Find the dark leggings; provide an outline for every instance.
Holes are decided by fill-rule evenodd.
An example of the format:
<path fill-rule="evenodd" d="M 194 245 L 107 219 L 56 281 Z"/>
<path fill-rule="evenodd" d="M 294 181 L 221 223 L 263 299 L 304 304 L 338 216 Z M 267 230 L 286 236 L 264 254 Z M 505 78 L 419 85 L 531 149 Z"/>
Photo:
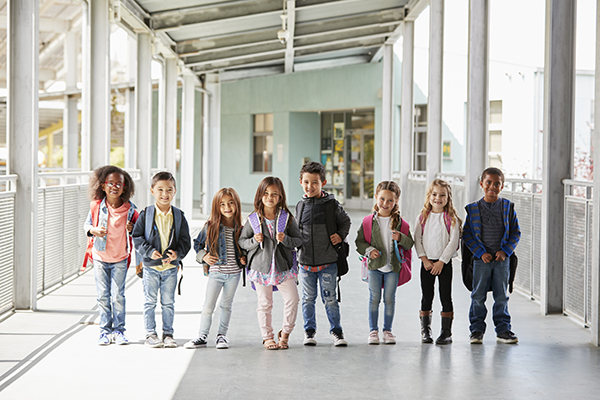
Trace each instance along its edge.
<path fill-rule="evenodd" d="M 452 268 L 452 261 L 445 264 L 440 274 L 437 276 L 439 280 L 439 293 L 443 312 L 453 312 L 453 307 L 451 291 L 452 287 L 452 277 L 453 273 Z M 421 261 L 421 273 L 420 271 L 422 293 L 421 308 L 422 311 L 430 311 L 432 308 L 432 304 L 434 297 L 434 290 L 436 275 L 432 275 L 430 271 L 426 271 Z M 435 262 L 437 260 L 431 260 Z"/>

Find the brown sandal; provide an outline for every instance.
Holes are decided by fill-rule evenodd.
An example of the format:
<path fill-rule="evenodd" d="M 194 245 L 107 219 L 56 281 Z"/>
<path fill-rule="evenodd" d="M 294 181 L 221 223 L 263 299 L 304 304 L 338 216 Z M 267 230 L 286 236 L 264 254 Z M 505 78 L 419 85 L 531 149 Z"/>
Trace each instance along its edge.
<path fill-rule="evenodd" d="M 276 342 L 272 339 L 267 339 L 263 340 L 263 345 L 265 349 L 270 350 L 278 350 L 279 348 L 279 347 Z"/>
<path fill-rule="evenodd" d="M 278 333 L 278 341 L 279 341 L 278 345 L 280 349 L 284 350 L 289 349 L 289 334 L 284 333 L 281 329 Z M 282 335 L 286 335 L 285 337 Z"/>

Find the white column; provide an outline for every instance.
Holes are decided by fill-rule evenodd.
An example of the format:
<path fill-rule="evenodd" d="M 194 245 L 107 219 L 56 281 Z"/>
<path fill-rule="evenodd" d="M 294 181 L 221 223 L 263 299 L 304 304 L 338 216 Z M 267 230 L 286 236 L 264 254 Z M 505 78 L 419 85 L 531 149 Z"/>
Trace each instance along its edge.
<path fill-rule="evenodd" d="M 593 216 L 597 216 L 593 219 L 592 236 L 592 285 L 591 322 L 592 343 L 597 346 L 600 346 L 600 218 L 597 218 L 600 214 L 600 173 L 594 177 L 594 184 L 593 191 L 596 195 L 593 198 Z M 596 55 L 595 94 L 594 109 L 595 121 L 599 122 L 594 124 L 593 147 L 595 150 L 593 156 L 595 165 L 600 165 L 600 0 L 597 2 Z"/>
<path fill-rule="evenodd" d="M 183 77 L 182 115 L 181 134 L 181 143 L 180 180 L 178 184 L 178 189 L 180 193 L 180 207 L 188 217 L 189 220 L 193 217 L 194 170 L 194 136 L 195 126 L 194 122 L 195 116 L 195 95 L 196 77 L 187 72 Z"/>
<path fill-rule="evenodd" d="M 382 138 L 380 147 L 381 149 L 381 180 L 391 180 L 392 176 L 392 148 L 393 110 L 393 60 L 394 56 L 392 44 L 385 44 L 383 50 L 383 75 L 382 98 Z"/>
<path fill-rule="evenodd" d="M 78 167 L 79 149 L 79 127 L 77 103 L 77 99 L 72 96 L 64 96 L 65 106 L 63 113 L 63 168 L 68 169 L 73 169 Z M 66 34 L 64 44 L 64 64 L 66 71 L 66 90 L 72 90 L 77 89 L 77 80 L 78 76 L 77 65 L 77 53 L 78 49 L 77 34 L 75 31 L 71 31 Z"/>
<path fill-rule="evenodd" d="M 136 199 L 140 208 L 152 203 L 150 191 L 151 167 L 152 145 L 152 93 L 151 70 L 152 55 L 151 50 L 151 36 L 147 33 L 137 33 L 137 67 L 135 93 L 136 105 L 136 153 L 137 167 L 140 171 L 140 181 L 136 183 Z"/>
<path fill-rule="evenodd" d="M 90 154 L 91 168 L 94 169 L 109 163 L 110 149 L 110 59 L 109 47 L 110 39 L 109 4 L 109 0 L 94 0 L 90 3 L 91 51 L 90 64 L 91 78 L 90 93 L 91 97 L 90 112 Z"/>
<path fill-rule="evenodd" d="M 201 161 L 202 169 L 202 198 L 201 202 L 202 206 L 202 213 L 206 215 L 210 213 L 213 194 L 209 194 L 209 185 L 208 185 L 210 165 L 209 164 L 208 153 L 210 133 L 210 112 L 212 99 L 212 95 L 208 91 L 203 92 L 202 117 L 202 157 Z M 207 86 L 205 81 L 205 88 Z"/>
<path fill-rule="evenodd" d="M 220 78 L 218 74 L 207 74 L 206 79 L 206 88 L 211 94 L 210 99 L 208 121 L 210 127 L 209 132 L 209 141 L 208 146 L 204 148 L 204 155 L 207 161 L 208 179 L 207 194 L 211 201 L 215 193 L 219 190 L 220 182 L 220 127 L 221 89 Z"/>
<path fill-rule="evenodd" d="M 81 171 L 91 171 L 91 142 L 90 138 L 91 96 L 91 71 L 90 67 L 91 57 L 91 48 L 90 31 L 91 33 L 89 3 L 84 0 L 81 1 L 82 9 L 81 36 L 82 52 L 81 56 L 82 72 L 82 94 L 81 98 L 82 106 L 81 129 Z"/>
<path fill-rule="evenodd" d="M 135 90 L 127 89 L 125 93 L 126 108 L 124 126 L 124 131 L 125 169 L 135 169 L 137 164 L 136 159 L 136 105 Z M 127 64 L 128 82 L 135 81 L 137 73 L 137 40 L 132 36 L 128 34 L 127 38 L 128 60 Z"/>
<path fill-rule="evenodd" d="M 158 111 L 157 119 L 158 127 L 156 148 L 157 146 L 157 169 L 161 170 L 165 170 L 165 157 L 166 151 L 165 147 L 166 127 L 166 63 L 164 58 L 161 63 L 161 75 L 158 86 Z"/>
<path fill-rule="evenodd" d="M 541 284 L 541 312 L 545 315 L 551 313 L 562 313 L 563 309 L 564 237 L 564 189 L 562 180 L 572 178 L 574 102 L 575 62 L 574 52 L 575 48 L 576 4 L 570 1 L 546 0 L 546 33 L 544 79 L 544 119 L 542 195 Z"/>
<path fill-rule="evenodd" d="M 427 144 L 427 182 L 431 182 L 441 170 L 442 128 L 442 102 L 443 80 L 443 52 L 444 0 L 430 0 L 430 31 L 429 54 L 428 101 L 428 121 Z"/>
<path fill-rule="evenodd" d="M 177 59 L 173 57 L 169 57 L 165 59 L 165 92 L 166 97 L 165 110 L 165 163 L 164 168 L 174 175 L 176 174 L 177 125 L 177 107 L 178 103 L 177 84 Z"/>
<path fill-rule="evenodd" d="M 39 59 L 38 51 L 39 45 L 39 0 L 24 1 L 18 0 L 9 0 L 7 14 L 8 19 L 7 82 L 8 95 L 7 106 L 7 127 L 8 173 L 18 175 L 15 204 L 14 245 L 14 304 L 16 309 L 35 309 L 37 293 L 37 246 L 38 162 L 37 158 L 39 127 L 38 89 Z"/>
<path fill-rule="evenodd" d="M 400 198 L 402 202 L 401 210 L 408 210 L 406 204 L 412 200 L 408 195 L 408 178 L 409 174 L 412 170 L 412 155 L 413 151 L 412 147 L 413 127 L 414 97 L 413 93 L 414 85 L 414 21 L 403 21 L 403 50 L 402 71 L 401 126 L 400 153 L 401 190 L 403 194 Z"/>
<path fill-rule="evenodd" d="M 489 93 L 488 85 L 489 71 L 489 0 L 470 0 L 469 7 L 469 35 L 468 76 L 467 130 L 466 151 L 466 201 L 471 202 L 480 198 L 479 174 L 487 167 L 487 152 Z"/>

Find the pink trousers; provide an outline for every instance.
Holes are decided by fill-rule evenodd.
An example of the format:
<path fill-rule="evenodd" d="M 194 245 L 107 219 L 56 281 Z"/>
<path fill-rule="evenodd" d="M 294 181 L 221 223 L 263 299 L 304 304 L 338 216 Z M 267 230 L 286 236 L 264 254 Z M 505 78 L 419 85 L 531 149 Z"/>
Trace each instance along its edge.
<path fill-rule="evenodd" d="M 257 310 L 258 320 L 263 340 L 274 339 L 272 324 L 273 292 L 273 286 L 267 286 L 255 285 L 258 298 L 258 305 Z M 278 290 L 281 294 L 284 302 L 284 312 L 283 325 L 282 329 L 284 333 L 289 334 L 293 331 L 298 311 L 299 297 L 296 283 L 294 279 L 288 279 L 281 284 L 277 285 Z"/>

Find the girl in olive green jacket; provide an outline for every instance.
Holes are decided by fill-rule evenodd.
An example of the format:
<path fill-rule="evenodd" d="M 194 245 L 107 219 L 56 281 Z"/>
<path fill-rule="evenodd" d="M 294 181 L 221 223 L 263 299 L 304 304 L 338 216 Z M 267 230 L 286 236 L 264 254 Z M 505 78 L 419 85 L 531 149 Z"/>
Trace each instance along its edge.
<path fill-rule="evenodd" d="M 401 267 L 401 262 L 396 255 L 393 247 L 395 242 L 406 250 L 411 249 L 414 242 L 409 230 L 406 234 L 400 232 L 403 221 L 400 215 L 398 203 L 400 195 L 400 188 L 394 181 L 383 181 L 376 187 L 374 211 L 370 244 L 365 238 L 362 223 L 355 242 L 358 253 L 368 258 L 368 279 L 370 295 L 369 306 L 369 317 L 370 333 L 368 339 L 369 344 L 376 345 L 380 344 L 378 324 L 379 306 L 383 291 L 384 309 L 383 342 L 387 344 L 396 344 L 395 337 L 391 332 L 395 308 L 395 295 Z"/>

